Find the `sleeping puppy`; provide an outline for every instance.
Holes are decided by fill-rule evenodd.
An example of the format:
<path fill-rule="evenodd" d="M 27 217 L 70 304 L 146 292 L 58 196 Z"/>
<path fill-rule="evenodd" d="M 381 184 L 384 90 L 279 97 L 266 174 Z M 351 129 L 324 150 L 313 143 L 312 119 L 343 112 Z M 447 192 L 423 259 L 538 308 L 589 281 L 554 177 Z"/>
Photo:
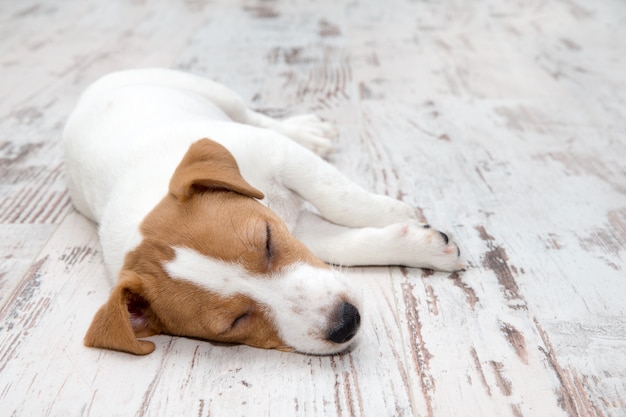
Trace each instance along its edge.
<path fill-rule="evenodd" d="M 64 134 L 67 182 L 75 207 L 83 214 L 97 223 L 106 267 L 118 280 L 107 302 L 97 312 L 85 338 L 85 345 L 139 354 L 152 353 L 155 344 L 142 338 L 159 333 L 314 354 L 332 354 L 347 349 L 360 327 L 360 294 L 340 272 L 327 265 L 402 265 L 452 271 L 462 268 L 459 249 L 445 234 L 417 221 L 415 211 L 405 203 L 363 190 L 318 156 L 329 152 L 333 128 L 314 115 L 299 116 L 278 121 L 248 109 L 239 96 L 220 84 L 190 74 L 164 69 L 141 69 L 111 73 L 88 87 L 67 122 Z M 304 201 L 311 204 L 315 210 L 303 210 Z"/>

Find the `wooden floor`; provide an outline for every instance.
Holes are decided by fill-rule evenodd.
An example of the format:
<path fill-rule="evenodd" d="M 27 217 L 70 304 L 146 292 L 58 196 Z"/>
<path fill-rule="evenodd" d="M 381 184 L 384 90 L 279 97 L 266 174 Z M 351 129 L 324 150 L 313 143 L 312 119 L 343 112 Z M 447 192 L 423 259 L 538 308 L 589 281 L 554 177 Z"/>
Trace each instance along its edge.
<path fill-rule="evenodd" d="M 132 1 L 26 0 L 0 3 L 0 416 L 499 416 L 626 416 L 626 4 L 621 0 L 594 1 L 570 0 L 479 1 L 357 0 L 240 0 Z M 228 84 L 258 109 L 277 117 L 313 111 L 336 123 L 340 133 L 331 161 L 354 180 L 372 190 L 397 197 L 417 207 L 428 222 L 454 234 L 470 268 L 461 275 L 406 268 L 358 268 L 347 271 L 367 302 L 359 344 L 348 354 L 331 357 L 306 356 L 171 337 L 154 337 L 158 349 L 146 358 L 83 347 L 82 339 L 94 313 L 107 297 L 113 281 L 105 275 L 95 226 L 74 211 L 64 184 L 61 135 L 64 122 L 81 91 L 97 77 L 112 70 L 145 66 L 163 66 L 188 70 Z"/>

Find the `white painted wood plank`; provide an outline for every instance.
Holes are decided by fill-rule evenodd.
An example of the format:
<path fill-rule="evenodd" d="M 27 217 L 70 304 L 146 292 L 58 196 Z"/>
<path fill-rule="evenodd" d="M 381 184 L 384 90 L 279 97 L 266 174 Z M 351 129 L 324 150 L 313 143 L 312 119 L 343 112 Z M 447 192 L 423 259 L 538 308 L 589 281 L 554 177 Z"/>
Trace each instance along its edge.
<path fill-rule="evenodd" d="M 2 93 L 0 100 L 0 128 L 9 134 L 0 148 L 0 216 L 5 234 L 2 269 L 8 271 L 0 289 L 0 409 L 26 415 L 196 414 L 201 415 L 520 415 L 621 416 L 626 408 L 624 251 L 626 242 L 624 86 L 626 82 L 623 20 L 626 10 L 619 1 L 510 3 L 494 0 L 469 3 L 420 3 L 396 0 L 389 2 L 320 3 L 252 2 L 152 2 L 149 8 L 137 4 L 61 2 L 14 2 L 1 7 Z M 332 162 L 366 188 L 403 198 L 435 225 L 448 228 L 458 238 L 471 269 L 459 276 L 402 269 L 371 268 L 351 272 L 368 301 L 367 320 L 359 346 L 346 356 L 317 358 L 164 337 L 156 338 L 158 350 L 146 359 L 84 348 L 80 341 L 93 313 L 107 296 L 111 284 L 104 274 L 92 225 L 69 213 L 60 168 L 60 128 L 77 95 L 94 77 L 114 69 L 142 65 L 178 66 L 228 83 L 257 107 L 277 116 L 314 110 L 338 123 L 341 135 Z M 59 197 L 54 216 L 33 216 Z M 41 247 L 61 220 L 66 219 L 42 251 Z"/>
<path fill-rule="evenodd" d="M 55 228 L 53 225 L 28 225 L 0 224 L 0 235 L 4 236 L 0 244 L 0 253 L 2 254 L 0 258 L 0 308 L 2 308 L 13 293 L 24 275 L 30 267 L 32 261 L 40 252 L 46 242 L 48 236 L 52 233 Z"/>
<path fill-rule="evenodd" d="M 621 414 L 624 400 L 609 402 L 593 396 L 609 384 L 624 385 L 624 366 L 602 371 L 591 364 L 601 350 L 615 365 L 624 357 L 624 298 L 623 263 L 612 256 L 623 250 L 625 240 L 618 237 L 622 222 L 624 170 L 620 155 L 626 154 L 623 141 L 614 134 L 607 138 L 604 125 L 589 117 L 585 106 L 569 107 L 580 98 L 570 93 L 569 81 L 547 76 L 541 84 L 543 97 L 503 101 L 489 97 L 513 89 L 513 96 L 521 94 L 516 79 L 508 79 L 494 92 L 484 81 L 467 77 L 474 67 L 463 61 L 485 60 L 485 49 L 456 49 L 434 36 L 434 41 L 421 41 L 420 48 L 441 48 L 452 64 L 461 65 L 455 72 L 417 70 L 426 91 L 406 89 L 404 69 L 413 69 L 411 57 L 423 52 L 409 46 L 409 39 L 394 40 L 404 47 L 388 44 L 363 49 L 364 63 L 373 63 L 363 73 L 374 72 L 372 87 L 357 78 L 368 104 L 369 137 L 394 136 L 393 143 L 372 139 L 373 163 L 380 169 L 378 189 L 390 193 L 389 182 L 401 188 L 401 195 L 418 196 L 423 186 L 429 195 L 419 196 L 427 218 L 450 219 L 467 217 L 453 228 L 474 268 L 462 275 L 462 281 L 455 280 L 472 309 L 463 315 L 463 324 L 441 320 L 430 335 L 416 337 L 418 318 L 433 312 L 458 310 L 457 300 L 440 283 L 418 286 L 409 280 L 412 291 L 399 291 L 409 302 L 406 311 L 409 334 L 421 342 L 413 350 L 419 379 L 418 396 L 422 394 L 427 413 L 486 415 L 485 404 L 498 415 L 525 415 L 539 408 L 545 412 L 589 415 L 597 413 Z M 590 338 L 613 336 L 610 342 L 575 350 L 581 356 L 562 358 L 542 323 L 554 321 L 588 329 L 577 339 L 572 331 L 554 335 L 565 345 L 588 346 Z M 490 398 L 500 391 L 502 399 L 477 397 L 473 402 L 462 401 L 463 393 L 481 394 L 467 385 L 447 390 L 455 381 L 436 384 L 452 363 L 459 363 L 471 382 L 479 380 Z M 491 83 L 501 75 L 500 68 L 483 67 L 483 77 Z M 554 159 L 565 159 L 569 172 L 551 164 L 553 158 L 541 156 L 560 149 Z M 454 337 L 453 348 L 466 350 L 445 352 L 446 343 L 438 339 L 442 330 L 447 337 Z M 517 341 L 535 348 L 524 354 L 510 355 Z M 428 360 L 431 344 L 442 358 L 442 369 L 433 370 L 438 357 Z M 571 244 L 566 252 L 554 238 L 563 235 Z M 584 228 L 597 230 L 592 239 L 578 237 Z M 400 103 L 390 105 L 385 94 L 392 90 Z M 453 32 L 448 25 L 436 31 L 446 38 Z M 466 37 L 452 40 L 466 44 L 476 32 L 468 31 Z M 500 233 L 497 239 L 487 233 L 483 224 Z M 457 23 L 466 27 L 481 19 L 468 19 Z M 408 125 L 416 127 L 418 139 L 405 136 L 413 130 Z M 594 292 L 601 305 L 589 307 Z M 545 397 L 545 390 L 557 392 L 555 399 Z M 591 142 L 583 140 L 583 136 L 602 137 Z M 601 275 L 604 285 L 588 277 Z M 610 51 L 606 59 L 622 60 Z M 492 55 L 503 55 L 492 44 Z M 444 86 L 448 89 L 432 91 L 431 86 Z M 597 104 L 605 98 L 600 88 Z M 465 282 L 480 283 L 478 290 Z M 506 39 L 506 33 L 498 33 L 498 40 Z M 604 212 L 611 222 L 597 216 Z M 583 175 L 572 182 L 572 174 Z M 529 372 L 534 384 L 528 385 Z M 423 320 L 432 324 L 433 316 Z"/>

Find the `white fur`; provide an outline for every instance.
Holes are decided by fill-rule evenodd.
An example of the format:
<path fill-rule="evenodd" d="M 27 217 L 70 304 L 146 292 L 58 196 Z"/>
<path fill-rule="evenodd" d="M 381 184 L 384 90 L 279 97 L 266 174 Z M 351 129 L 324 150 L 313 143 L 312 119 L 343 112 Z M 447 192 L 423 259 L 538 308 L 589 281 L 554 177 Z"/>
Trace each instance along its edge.
<path fill-rule="evenodd" d="M 318 254 L 323 260 L 348 265 L 375 264 L 393 264 L 449 270 L 462 268 L 454 245 L 432 237 L 434 231 L 415 227 L 417 220 L 413 209 L 400 201 L 367 192 L 313 153 L 286 137 L 280 132 L 320 153 L 326 152 L 331 148 L 327 136 L 333 136 L 332 128 L 315 116 L 297 116 L 280 122 L 247 109 L 239 97 L 222 85 L 189 74 L 163 69 L 139 69 L 109 74 L 92 85 L 84 94 L 68 121 L 65 131 L 66 170 L 69 189 L 76 207 L 84 214 L 100 224 L 100 233 L 106 264 L 114 275 L 120 270 L 125 254 L 138 243 L 138 224 L 165 194 L 171 175 L 190 145 L 200 138 L 208 137 L 222 144 L 233 154 L 245 179 L 266 194 L 264 202 L 278 214 L 295 234 L 312 248 L 323 248 L 334 257 Z M 301 198 L 311 202 L 322 215 L 315 220 L 307 217 L 296 227 L 302 204 Z M 379 240 L 392 241 L 392 245 L 379 245 L 369 252 L 374 256 L 371 264 L 363 254 L 363 243 Z M 409 224 L 414 233 L 400 234 L 386 226 L 398 223 L 397 230 Z M 320 227 L 329 233 L 319 234 Z"/>
<path fill-rule="evenodd" d="M 349 295 L 351 303 L 360 310 L 360 298 L 346 278 L 337 271 L 317 268 L 301 263 L 295 264 L 270 277 L 252 275 L 239 265 L 209 258 L 189 248 L 175 248 L 175 259 L 164 264 L 164 268 L 173 279 L 184 279 L 216 294 L 226 297 L 238 294 L 249 296 L 266 307 L 283 341 L 299 352 L 317 354 L 326 354 L 342 351 L 350 342 L 338 344 L 328 342 L 326 338 L 326 330 L 330 313 Z M 210 277 L 206 274 L 211 271 Z"/>
<path fill-rule="evenodd" d="M 334 133 L 332 127 L 315 116 L 298 116 L 278 121 L 249 110 L 237 95 L 222 85 L 189 74 L 163 69 L 142 69 L 114 73 L 101 78 L 84 93 L 65 127 L 66 176 L 72 200 L 80 212 L 98 223 L 105 262 L 112 275 L 117 275 L 122 267 L 125 255 L 141 242 L 139 224 L 166 194 L 171 176 L 191 144 L 202 138 L 210 138 L 226 147 L 236 159 L 242 175 L 249 183 L 265 194 L 264 204 L 276 212 L 285 222 L 288 228 L 324 261 L 346 265 L 376 265 L 395 264 L 449 270 L 461 269 L 456 246 L 451 242 L 447 245 L 438 232 L 418 225 L 414 209 L 399 201 L 370 193 L 352 182 L 313 152 L 324 155 L 331 147 L 329 139 Z M 301 351 L 328 353 L 338 347 L 324 346 L 317 336 L 309 334 L 323 319 L 314 309 L 336 303 L 340 293 L 347 293 L 350 299 L 358 300 L 358 293 L 346 283 L 340 273 L 298 265 L 288 268 L 279 279 L 259 279 L 247 275 L 234 287 L 222 281 L 211 282 L 201 279 L 203 270 L 228 269 L 229 274 L 242 274 L 235 265 L 224 266 L 178 247 L 176 260 L 167 266 L 172 276 L 191 280 L 204 287 L 230 293 L 241 290 L 251 297 L 271 306 L 282 336 Z M 315 206 L 320 216 L 302 211 L 304 199 Z M 305 289 L 303 299 L 297 300 L 290 291 L 300 287 Z M 293 315 L 295 306 L 307 314 Z"/>

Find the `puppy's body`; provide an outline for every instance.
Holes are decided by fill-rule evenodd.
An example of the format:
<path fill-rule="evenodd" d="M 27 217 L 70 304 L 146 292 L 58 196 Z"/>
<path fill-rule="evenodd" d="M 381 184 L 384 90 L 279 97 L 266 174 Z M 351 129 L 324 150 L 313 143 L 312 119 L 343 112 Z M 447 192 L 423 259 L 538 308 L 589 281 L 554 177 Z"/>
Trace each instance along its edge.
<path fill-rule="evenodd" d="M 125 254 L 136 246 L 140 238 L 138 226 L 168 191 L 168 184 L 175 169 L 193 142 L 206 137 L 222 144 L 233 154 L 245 179 L 258 189 L 272 192 L 265 197 L 292 228 L 295 224 L 300 202 L 298 197 L 277 184 L 277 176 L 288 151 L 294 145 L 282 136 L 270 131 L 232 121 L 226 114 L 192 85 L 187 86 L 192 76 L 163 70 L 116 72 L 102 79 L 83 94 L 79 105 L 67 124 L 65 134 L 67 160 L 72 161 L 67 168 L 68 184 L 75 206 L 85 215 L 100 224 L 100 235 L 107 266 L 113 274 L 117 274 L 121 268 Z"/>
<path fill-rule="evenodd" d="M 457 247 L 444 235 L 417 222 L 413 209 L 398 201 L 369 193 L 352 183 L 314 153 L 325 154 L 330 148 L 331 127 L 314 116 L 299 116 L 280 122 L 247 109 L 239 97 L 223 86 L 195 76 L 169 70 L 151 69 L 112 73 L 88 88 L 68 121 L 64 135 L 68 185 L 77 210 L 98 223 L 105 262 L 110 272 L 121 277 L 109 303 L 98 313 L 86 340 L 91 345 L 141 353 L 152 351 L 152 345 L 136 346 L 134 336 L 167 333 L 316 353 L 332 353 L 345 348 L 358 328 L 359 295 L 338 272 L 328 269 L 321 261 L 346 265 L 406 265 L 448 270 L 460 269 Z M 163 302 L 154 288 L 173 284 L 162 292 L 194 291 L 195 298 L 207 297 L 227 317 L 216 331 L 214 312 L 207 314 L 205 327 L 194 328 L 177 317 L 187 316 L 186 306 Z M 302 212 L 303 199 L 313 204 L 320 214 Z M 242 316 L 252 323 L 242 330 Z M 115 326 L 122 328 L 121 335 L 111 334 Z"/>

